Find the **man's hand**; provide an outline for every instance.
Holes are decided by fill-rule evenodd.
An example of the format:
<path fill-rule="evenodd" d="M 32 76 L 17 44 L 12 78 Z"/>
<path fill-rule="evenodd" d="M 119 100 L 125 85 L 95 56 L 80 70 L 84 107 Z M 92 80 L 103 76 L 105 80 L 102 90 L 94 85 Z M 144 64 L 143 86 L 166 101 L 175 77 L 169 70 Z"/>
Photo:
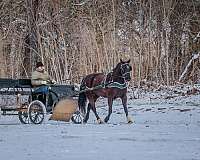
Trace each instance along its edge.
<path fill-rule="evenodd" d="M 47 80 L 48 84 L 56 84 L 56 81 L 54 80 L 48 80 L 48 82 Z"/>
<path fill-rule="evenodd" d="M 56 84 L 56 81 L 55 80 L 51 80 L 52 84 Z"/>
<path fill-rule="evenodd" d="M 47 83 L 47 81 L 42 81 L 41 83 L 42 85 L 46 85 Z"/>

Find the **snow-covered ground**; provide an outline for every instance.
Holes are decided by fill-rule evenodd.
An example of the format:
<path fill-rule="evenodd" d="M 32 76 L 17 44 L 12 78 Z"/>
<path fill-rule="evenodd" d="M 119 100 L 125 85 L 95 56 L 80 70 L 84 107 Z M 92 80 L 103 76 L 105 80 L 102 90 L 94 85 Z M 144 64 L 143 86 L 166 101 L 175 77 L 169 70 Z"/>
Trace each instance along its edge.
<path fill-rule="evenodd" d="M 102 160 L 134 160 L 200 160 L 200 95 L 182 96 L 175 97 L 170 99 L 165 97 L 165 94 L 153 92 L 155 93 L 141 93 L 139 99 L 133 99 L 132 93 L 129 93 L 129 98 L 128 105 L 130 114 L 134 120 L 134 124 L 127 124 L 123 108 L 119 100 L 115 100 L 113 107 L 113 113 L 108 124 L 102 124 L 100 125 L 96 123 L 93 113 L 90 114 L 90 118 L 87 124 L 83 124 L 77 125 L 70 122 L 69 123 L 52 121 L 47 121 L 46 123 L 39 125 L 35 125 L 31 124 L 25 125 L 20 124 L 18 117 L 4 116 L 0 116 L 0 160 L 34 160 L 32 159 L 42 160 L 46 159 L 51 160 L 78 160 L 82 159 L 93 160 L 97 159 Z M 103 119 L 107 113 L 106 99 L 100 99 L 97 104 L 99 106 L 97 110 Z"/>

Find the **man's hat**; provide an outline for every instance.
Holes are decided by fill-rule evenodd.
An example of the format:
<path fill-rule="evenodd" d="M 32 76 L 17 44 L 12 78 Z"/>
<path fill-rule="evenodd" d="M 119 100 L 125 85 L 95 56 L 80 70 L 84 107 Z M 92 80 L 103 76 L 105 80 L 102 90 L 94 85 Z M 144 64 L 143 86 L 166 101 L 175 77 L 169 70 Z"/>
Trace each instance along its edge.
<path fill-rule="evenodd" d="M 42 62 L 37 62 L 36 64 L 36 68 L 44 66 Z"/>

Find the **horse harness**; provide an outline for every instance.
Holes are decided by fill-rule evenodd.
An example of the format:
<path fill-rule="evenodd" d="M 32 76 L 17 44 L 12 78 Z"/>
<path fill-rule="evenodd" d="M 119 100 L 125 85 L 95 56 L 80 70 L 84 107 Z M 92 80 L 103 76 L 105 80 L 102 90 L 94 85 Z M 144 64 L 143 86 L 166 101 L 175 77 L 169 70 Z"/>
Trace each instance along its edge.
<path fill-rule="evenodd" d="M 105 75 L 103 80 L 101 84 L 94 87 L 88 87 L 85 85 L 83 90 L 81 92 L 91 91 L 94 90 L 98 89 L 113 88 L 124 89 L 128 87 L 128 82 L 126 82 L 125 77 L 126 74 L 130 74 L 130 71 L 127 71 L 123 73 L 124 69 L 123 70 L 123 66 L 129 64 L 127 63 L 123 63 L 125 64 L 121 64 L 120 68 L 121 74 L 123 76 L 119 76 L 113 75 L 113 71 L 110 72 Z M 115 82 L 113 79 L 115 77 L 123 78 L 124 83 Z"/>
<path fill-rule="evenodd" d="M 113 80 L 113 77 L 115 77 L 115 76 L 116 75 L 113 75 L 113 71 L 109 72 L 109 73 L 105 75 L 103 82 L 101 84 L 103 89 L 104 88 L 114 88 L 123 89 L 127 88 L 128 84 L 125 80 L 126 79 L 122 76 L 116 76 L 116 77 L 118 77 L 123 78 L 124 82 L 125 83 L 120 83 Z"/>

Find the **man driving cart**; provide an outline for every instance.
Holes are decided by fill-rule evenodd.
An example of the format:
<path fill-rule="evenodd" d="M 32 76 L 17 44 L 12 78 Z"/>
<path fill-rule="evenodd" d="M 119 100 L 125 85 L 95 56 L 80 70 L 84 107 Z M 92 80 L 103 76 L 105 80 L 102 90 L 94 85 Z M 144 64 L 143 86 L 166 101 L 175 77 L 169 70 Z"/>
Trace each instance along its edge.
<path fill-rule="evenodd" d="M 33 96 L 33 100 L 38 100 L 42 102 L 46 107 L 46 111 L 49 113 L 53 113 L 51 117 L 49 118 L 52 120 L 56 120 L 69 121 L 70 119 L 75 123 L 80 123 L 82 122 L 82 118 L 79 111 L 75 113 L 77 106 L 78 105 L 76 100 L 71 99 L 73 98 L 68 99 L 64 99 L 57 101 L 59 99 L 53 93 L 49 84 L 55 84 L 55 81 L 50 79 L 50 78 L 42 62 L 38 62 L 36 65 L 36 69 L 35 70 L 32 74 L 31 81 L 31 83 L 34 88 Z"/>
<path fill-rule="evenodd" d="M 35 71 L 32 72 L 31 82 L 34 87 L 36 87 L 48 84 L 53 84 L 56 82 L 53 80 L 51 80 L 47 72 L 46 70 L 45 72 L 45 68 L 42 62 L 37 62 L 36 65 L 36 67 Z"/>
<path fill-rule="evenodd" d="M 45 67 L 43 63 L 42 62 L 38 62 L 36 63 L 36 67 L 35 71 L 32 72 L 31 81 L 31 83 L 34 88 L 34 92 L 36 95 L 40 94 L 40 96 L 36 98 L 38 99 L 44 103 L 45 105 L 46 103 L 46 96 L 49 91 L 49 87 L 48 84 L 54 84 L 55 82 L 55 81 L 50 79 L 49 75 L 46 70 L 45 72 Z M 52 96 L 53 95 L 49 94 L 48 101 L 47 109 L 48 111 L 48 106 L 51 106 L 53 102 Z M 49 107 L 49 111 L 51 108 L 52 107 Z"/>

